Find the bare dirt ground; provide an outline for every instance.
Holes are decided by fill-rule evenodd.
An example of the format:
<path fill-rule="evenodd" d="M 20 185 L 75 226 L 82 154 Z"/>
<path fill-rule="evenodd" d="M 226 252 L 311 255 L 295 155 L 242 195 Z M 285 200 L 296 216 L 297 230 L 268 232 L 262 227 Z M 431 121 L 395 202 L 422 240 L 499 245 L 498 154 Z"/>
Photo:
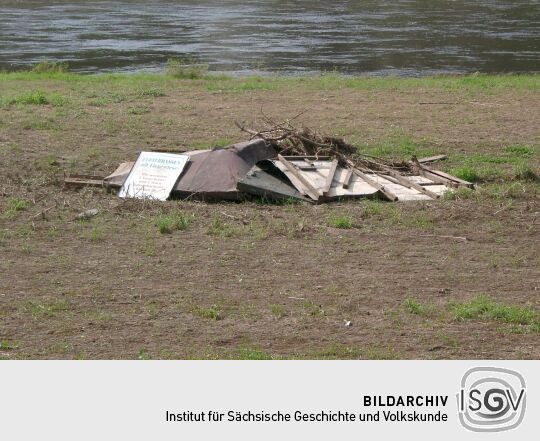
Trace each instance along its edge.
<path fill-rule="evenodd" d="M 418 358 L 487 359 L 540 358 L 540 191 L 534 174 L 540 168 L 540 91 L 519 89 L 467 90 L 426 87 L 316 89 L 294 83 L 274 87 L 222 89 L 200 82 L 141 79 L 125 82 L 5 80 L 0 83 L 0 95 L 17 98 L 0 109 L 0 358 Z M 478 173 L 479 189 L 473 194 L 425 203 L 396 204 L 364 201 L 316 206 L 170 201 L 164 204 L 122 201 L 100 189 L 71 190 L 61 185 L 64 172 L 108 174 L 122 161 L 134 159 L 137 151 L 154 148 L 204 148 L 245 139 L 234 125 L 235 119 L 256 125 L 261 112 L 280 120 L 309 108 L 299 122 L 341 136 L 371 152 L 388 155 L 448 153 L 447 170 L 468 166 Z M 163 216 L 182 216 L 188 227 L 162 235 L 156 225 Z M 87 221 L 76 220 L 78 212 L 96 207 L 100 214 Z M 334 228 L 336 216 L 351 221 L 347 228 Z M 45 101 L 28 96 L 42 92 Z"/>

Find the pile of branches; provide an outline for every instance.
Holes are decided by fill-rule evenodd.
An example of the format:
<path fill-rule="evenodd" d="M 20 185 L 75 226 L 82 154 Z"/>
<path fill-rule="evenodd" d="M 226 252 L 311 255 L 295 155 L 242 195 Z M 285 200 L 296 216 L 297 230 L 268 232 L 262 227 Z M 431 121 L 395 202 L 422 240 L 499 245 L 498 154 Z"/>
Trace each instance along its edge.
<path fill-rule="evenodd" d="M 351 166 L 374 170 L 397 169 L 408 168 L 407 164 L 402 162 L 397 163 L 360 152 L 356 146 L 347 143 L 344 139 L 304 127 L 299 128 L 292 125 L 292 121 L 302 114 L 279 124 L 266 116 L 263 119 L 265 123 L 265 128 L 258 130 L 246 127 L 245 124 L 235 123 L 239 129 L 249 134 L 251 139 L 261 138 L 270 143 L 279 154 L 286 156 L 301 156 L 330 157 L 336 158 L 344 166 Z"/>

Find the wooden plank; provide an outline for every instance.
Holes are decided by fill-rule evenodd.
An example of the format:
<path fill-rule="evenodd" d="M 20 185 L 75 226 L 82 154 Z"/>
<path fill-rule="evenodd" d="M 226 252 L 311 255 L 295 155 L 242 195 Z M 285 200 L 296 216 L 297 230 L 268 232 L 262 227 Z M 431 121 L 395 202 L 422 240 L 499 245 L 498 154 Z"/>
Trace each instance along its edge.
<path fill-rule="evenodd" d="M 392 170 L 388 170 L 386 173 L 393 177 L 402 185 L 408 188 L 414 189 L 436 200 L 439 196 L 431 191 L 424 188 L 420 185 L 408 179 L 404 176 Z"/>
<path fill-rule="evenodd" d="M 386 197 L 391 201 L 397 201 L 398 197 L 393 193 L 387 189 L 382 185 L 373 180 L 371 177 L 369 177 L 364 173 L 356 168 L 353 168 L 353 172 L 358 176 L 368 183 L 370 185 L 378 190 Z"/>
<path fill-rule="evenodd" d="M 418 168 L 417 170 L 419 174 L 427 178 L 432 180 L 436 183 L 440 185 L 443 185 L 448 186 L 453 188 L 457 188 L 460 186 L 457 182 L 444 178 L 443 177 L 430 172 L 421 168 Z"/>
<path fill-rule="evenodd" d="M 436 182 L 445 185 L 450 186 L 455 188 L 464 186 L 470 188 L 474 188 L 474 184 L 469 182 L 437 170 L 433 170 L 428 167 L 424 165 L 419 163 L 417 159 L 413 156 L 411 162 L 413 169 L 423 176 Z"/>
<path fill-rule="evenodd" d="M 425 170 L 442 177 L 453 181 L 463 186 L 470 188 L 474 188 L 474 184 L 470 182 L 461 179 L 438 170 L 434 170 L 424 165 L 420 166 Z"/>
<path fill-rule="evenodd" d="M 288 171 L 296 177 L 304 187 L 302 191 L 314 200 L 318 201 L 319 197 L 319 193 L 294 165 L 282 156 L 283 155 L 278 154 L 278 160 L 286 167 Z"/>
<path fill-rule="evenodd" d="M 311 203 L 315 203 L 311 199 L 304 197 L 300 193 L 292 184 L 288 184 L 267 172 L 262 170 L 255 165 L 242 180 L 237 183 L 237 189 L 248 194 L 269 198 L 273 200 L 284 200 L 293 199 L 300 200 Z"/>
<path fill-rule="evenodd" d="M 325 185 L 321 191 L 321 195 L 325 195 L 329 192 L 332 185 L 338 164 L 338 160 L 334 159 L 331 164 L 329 171 L 329 173 L 326 178 L 326 182 Z"/>
<path fill-rule="evenodd" d="M 64 184 L 72 186 L 95 186 L 99 187 L 103 186 L 104 182 L 104 177 L 100 176 L 88 175 L 68 175 L 64 180 Z"/>
<path fill-rule="evenodd" d="M 332 157 L 328 156 L 284 156 L 282 157 L 289 161 L 298 160 L 312 160 L 310 161 L 318 160 L 322 161 L 334 159 Z"/>
<path fill-rule="evenodd" d="M 348 189 L 351 183 L 351 178 L 353 174 L 353 173 L 352 169 L 348 168 L 347 167 L 346 172 L 342 186 L 343 188 Z"/>
<path fill-rule="evenodd" d="M 442 155 L 437 155 L 429 157 L 426 157 L 418 159 L 418 161 L 420 164 L 424 164 L 431 163 L 439 161 L 445 160 L 449 157 L 447 155 L 441 154 Z"/>

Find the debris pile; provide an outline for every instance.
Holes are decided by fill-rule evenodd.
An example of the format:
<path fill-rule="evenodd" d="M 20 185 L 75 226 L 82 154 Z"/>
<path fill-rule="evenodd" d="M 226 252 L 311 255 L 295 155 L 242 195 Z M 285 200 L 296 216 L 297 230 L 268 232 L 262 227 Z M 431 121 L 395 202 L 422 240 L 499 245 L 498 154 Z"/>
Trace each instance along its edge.
<path fill-rule="evenodd" d="M 306 128 L 296 129 L 289 121 L 277 124 L 267 119 L 268 127 L 262 130 L 254 130 L 237 123 L 238 128 L 251 136 L 249 141 L 222 148 L 177 153 L 184 156 L 185 165 L 173 178 L 174 185 L 166 190 L 166 194 L 179 198 L 195 197 L 218 200 L 242 200 L 250 195 L 275 200 L 295 199 L 312 203 L 320 203 L 338 199 L 368 197 L 381 197 L 393 201 L 404 201 L 436 199 L 445 192 L 460 187 L 473 188 L 473 184 L 431 168 L 426 164 L 445 158 L 444 155 L 421 159 L 414 157 L 409 162 L 393 162 L 365 154 L 340 138 L 330 136 Z M 132 184 L 136 176 L 130 176 L 140 163 L 134 162 L 121 163 L 111 175 L 104 177 L 80 175 L 70 176 L 64 181 L 69 185 L 102 185 L 112 189 L 121 189 L 121 194 L 125 192 L 123 187 L 128 180 Z M 143 185 L 159 186 L 166 168 L 162 170 L 157 167 L 152 175 L 147 168 L 143 174 L 144 178 L 138 185 L 140 189 L 148 190 Z M 165 160 L 156 157 L 154 162 L 159 164 Z"/>

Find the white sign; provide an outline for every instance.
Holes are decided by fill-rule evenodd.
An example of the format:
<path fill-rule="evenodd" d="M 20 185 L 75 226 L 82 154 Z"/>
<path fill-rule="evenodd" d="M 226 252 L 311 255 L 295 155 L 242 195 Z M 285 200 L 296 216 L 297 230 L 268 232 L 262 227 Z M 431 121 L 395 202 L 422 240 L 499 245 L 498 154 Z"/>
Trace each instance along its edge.
<path fill-rule="evenodd" d="M 168 198 L 171 191 L 189 159 L 188 155 L 182 155 L 166 153 L 146 152 L 141 152 L 118 194 L 119 197 L 138 198 L 142 199 L 146 198 L 164 201 Z"/>

